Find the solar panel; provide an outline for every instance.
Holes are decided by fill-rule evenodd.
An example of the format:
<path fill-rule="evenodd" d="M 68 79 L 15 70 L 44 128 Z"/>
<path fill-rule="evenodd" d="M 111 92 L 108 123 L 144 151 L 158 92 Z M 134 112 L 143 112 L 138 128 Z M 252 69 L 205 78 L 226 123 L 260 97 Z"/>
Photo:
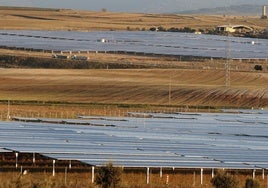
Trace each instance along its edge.
<path fill-rule="evenodd" d="M 243 169 L 262 168 L 266 169 L 268 166 L 268 148 L 267 144 L 268 138 L 268 122 L 267 111 L 262 111 L 258 113 L 198 113 L 194 114 L 186 113 L 164 114 L 144 114 L 149 118 L 123 117 L 125 118 L 89 116 L 74 120 L 64 119 L 49 119 L 21 118 L 28 121 L 12 122 L 0 122 L 0 148 L 5 148 L 17 151 L 31 153 L 39 153 L 57 159 L 78 160 L 93 165 L 104 165 L 112 160 L 115 165 L 129 167 L 164 167 L 187 168 L 231 168 Z M 98 126 L 100 125 L 115 125 L 113 126 Z M 64 122 L 61 124 L 54 122 Z"/>
<path fill-rule="evenodd" d="M 207 35 L 197 35 L 190 33 L 184 33 L 172 32 L 168 33 L 158 32 L 145 32 L 110 31 L 86 32 L 64 31 L 32 31 L 0 30 L 1 46 L 24 48 L 38 49 L 60 51 L 109 51 L 113 52 L 118 51 L 134 53 L 160 54 L 173 55 L 195 56 L 216 57 L 226 57 L 226 43 L 227 39 L 225 36 Z M 260 39 L 252 45 L 252 39 L 239 37 L 229 37 L 230 49 L 230 58 L 267 58 L 266 50 L 268 46 L 268 42 L 264 39 Z M 103 38 L 105 42 L 101 42 Z"/>

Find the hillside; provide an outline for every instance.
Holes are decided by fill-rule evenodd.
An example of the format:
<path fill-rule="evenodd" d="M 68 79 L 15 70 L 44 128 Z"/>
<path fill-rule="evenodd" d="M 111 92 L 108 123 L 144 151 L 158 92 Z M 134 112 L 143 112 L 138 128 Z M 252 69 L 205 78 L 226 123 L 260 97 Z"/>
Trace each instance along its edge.
<path fill-rule="evenodd" d="M 261 12 L 258 16 L 229 16 L 228 20 L 223 14 L 219 15 L 202 15 L 180 14 L 146 14 L 103 12 L 81 11 L 62 9 L 33 9 L 11 8 L 13 7 L 6 8 L 0 7 L 0 29 L 42 30 L 73 30 L 80 31 L 113 30 L 148 30 L 152 27 L 156 27 L 161 26 L 165 28 L 172 28 L 170 27 L 181 28 L 188 27 L 196 29 L 214 29 L 216 26 L 226 24 L 226 23 L 246 25 L 258 29 L 263 29 L 268 27 L 268 21 L 260 19 Z"/>
<path fill-rule="evenodd" d="M 193 10 L 178 12 L 181 14 L 192 14 L 211 15 L 228 15 L 247 16 L 259 16 L 259 18 L 262 14 L 262 6 L 260 5 L 245 4 L 243 5 L 235 5 L 227 7 L 208 8 L 204 8 L 195 10 Z"/>

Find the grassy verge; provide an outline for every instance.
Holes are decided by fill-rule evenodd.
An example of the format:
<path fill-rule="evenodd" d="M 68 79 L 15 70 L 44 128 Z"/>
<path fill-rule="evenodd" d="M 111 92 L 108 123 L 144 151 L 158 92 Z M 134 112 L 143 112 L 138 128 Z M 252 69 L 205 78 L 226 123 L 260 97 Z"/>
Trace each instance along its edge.
<path fill-rule="evenodd" d="M 200 169 L 163 169 L 162 176 L 161 178 L 159 169 L 155 168 L 150 170 L 150 181 L 148 185 L 146 182 L 146 168 L 142 168 L 134 170 L 124 169 L 122 174 L 121 179 L 120 187 L 138 187 L 142 188 L 157 187 L 162 187 L 201 188 L 211 188 L 213 187 L 210 182 L 211 178 L 211 169 L 204 169 L 203 184 L 201 185 Z M 91 169 L 89 167 L 88 172 L 78 173 L 71 170 L 67 169 L 66 173 L 64 172 L 57 172 L 53 177 L 51 171 L 45 171 L 42 173 L 29 173 L 25 175 L 21 175 L 19 170 L 15 170 L 12 172 L 0 172 L 0 180 L 1 184 L 0 187 L 6 188 L 7 187 L 13 188 L 17 187 L 23 188 L 36 187 L 40 188 L 51 187 L 59 188 L 66 187 L 97 187 L 92 181 Z M 238 170 L 229 171 L 229 173 L 233 174 L 239 183 L 238 188 L 244 188 L 246 178 L 252 177 L 252 170 L 245 170 L 242 172 Z M 256 180 L 260 182 L 261 187 L 266 187 L 266 180 L 262 179 L 262 174 L 258 170 L 256 173 Z M 97 168 L 96 171 L 97 174 Z"/>

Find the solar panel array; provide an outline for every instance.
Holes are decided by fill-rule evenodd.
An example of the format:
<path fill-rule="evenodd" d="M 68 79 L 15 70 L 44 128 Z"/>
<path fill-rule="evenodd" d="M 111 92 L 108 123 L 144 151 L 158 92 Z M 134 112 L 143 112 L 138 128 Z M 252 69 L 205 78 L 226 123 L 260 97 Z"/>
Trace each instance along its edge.
<path fill-rule="evenodd" d="M 24 48 L 29 48 L 60 51 L 119 51 L 149 53 L 158 54 L 192 56 L 217 57 L 226 57 L 227 46 L 229 46 L 229 58 L 268 58 L 267 53 L 268 41 L 263 39 L 256 39 L 256 41 L 252 42 L 255 39 L 236 37 L 230 37 L 211 35 L 198 35 L 190 33 L 151 32 L 108 31 L 88 32 L 60 31 L 32 31 L 0 30 L 0 36 L 1 46 Z"/>
<path fill-rule="evenodd" d="M 38 120 L 40 122 L 0 122 L 0 148 L 5 148 L 16 151 L 38 153 L 57 159 L 72 160 L 78 160 L 93 165 L 104 165 L 112 161 L 115 165 L 129 167 L 164 167 L 187 168 L 223 168 L 246 169 L 260 168 L 264 169 L 268 169 L 268 120 L 267 111 L 262 111 L 255 113 L 250 113 L 253 111 L 247 111 L 243 113 L 187 113 L 165 114 L 143 114 L 145 118 L 125 117 L 121 118 L 111 117 L 80 117 L 81 119 L 72 120 L 52 119 L 38 119 L 30 118 L 29 120 L 34 121 Z M 129 113 L 133 116 L 142 114 Z M 21 120 L 25 121 L 28 119 L 22 118 Z M 49 121 L 55 123 L 44 123 Z M 84 123 L 89 125 L 80 125 Z"/>

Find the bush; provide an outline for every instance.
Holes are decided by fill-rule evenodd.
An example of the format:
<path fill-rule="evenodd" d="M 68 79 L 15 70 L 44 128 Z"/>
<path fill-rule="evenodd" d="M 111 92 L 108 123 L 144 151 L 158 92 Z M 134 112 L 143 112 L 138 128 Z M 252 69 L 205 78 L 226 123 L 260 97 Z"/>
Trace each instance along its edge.
<path fill-rule="evenodd" d="M 170 28 L 166 31 L 171 32 L 180 32 L 180 29 L 173 27 Z"/>
<path fill-rule="evenodd" d="M 196 31 L 196 30 L 189 27 L 184 27 L 182 30 L 183 32 L 192 33 Z"/>
<path fill-rule="evenodd" d="M 251 178 L 247 178 L 245 184 L 245 188 L 260 188 L 260 185 L 258 181 Z"/>
<path fill-rule="evenodd" d="M 158 31 L 161 31 L 165 32 L 166 30 L 164 27 L 160 26 L 156 29 L 158 29 Z"/>
<path fill-rule="evenodd" d="M 261 65 L 255 65 L 254 68 L 255 70 L 259 70 L 262 71 L 263 69 Z"/>
<path fill-rule="evenodd" d="M 211 182 L 215 188 L 237 188 L 238 184 L 238 183 L 235 177 L 231 175 L 226 173 L 226 172 L 221 171 L 213 178 L 212 178 Z"/>
<path fill-rule="evenodd" d="M 107 165 L 100 168 L 97 174 L 96 179 L 96 184 L 101 186 L 103 188 L 108 188 L 112 187 L 114 188 L 120 183 L 121 177 L 120 179 L 121 174 L 121 170 L 119 168 L 113 167 L 113 165 L 112 163 L 108 163 Z"/>
<path fill-rule="evenodd" d="M 152 31 L 156 31 L 158 29 L 156 27 L 152 27 L 148 30 Z"/>

